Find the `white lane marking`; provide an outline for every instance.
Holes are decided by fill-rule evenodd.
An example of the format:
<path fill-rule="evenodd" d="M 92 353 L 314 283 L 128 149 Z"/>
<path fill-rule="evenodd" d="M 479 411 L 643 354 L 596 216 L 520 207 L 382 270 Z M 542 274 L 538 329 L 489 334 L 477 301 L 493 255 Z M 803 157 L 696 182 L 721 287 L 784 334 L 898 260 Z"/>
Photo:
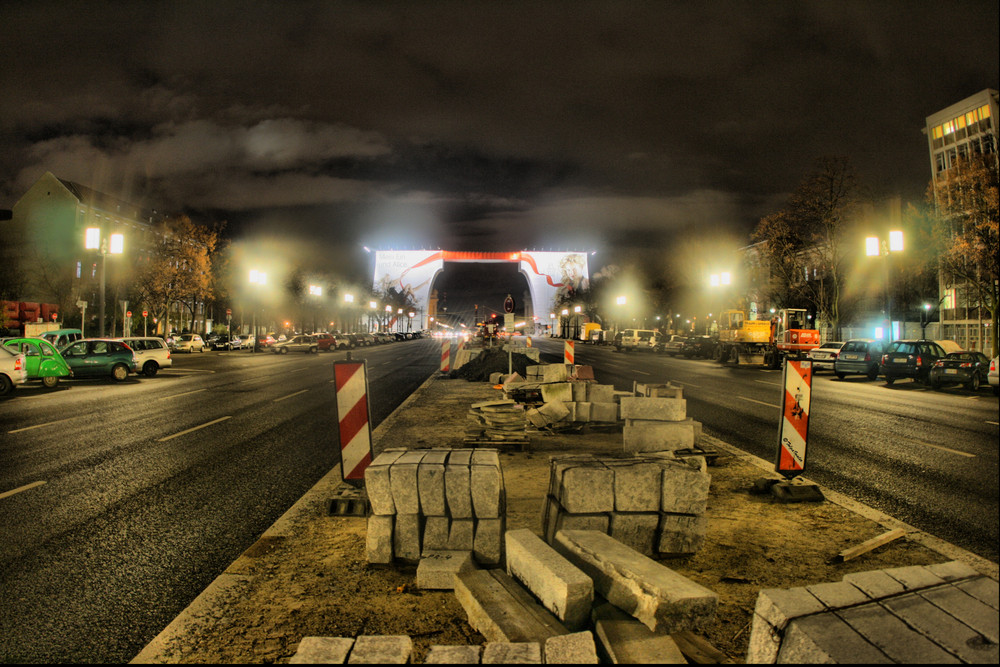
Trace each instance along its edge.
<path fill-rule="evenodd" d="M 297 392 L 275 399 L 272 402 L 276 403 L 301 394 L 310 390 L 304 389 Z"/>
<path fill-rule="evenodd" d="M 689 382 L 685 382 L 677 380 L 671 380 L 671 382 L 687 386 L 689 386 L 701 388 L 703 386 Z"/>
<path fill-rule="evenodd" d="M 171 366 L 171 367 L 160 368 L 160 372 L 166 374 L 175 373 L 201 373 L 214 374 L 217 372 L 215 370 L 203 369 L 196 369 L 176 368 Z"/>
<path fill-rule="evenodd" d="M 957 450 L 923 441 L 904 437 L 903 440 L 914 443 L 937 449 L 969 458 L 975 458 L 977 455 Z"/>
<path fill-rule="evenodd" d="M 230 419 L 233 416 L 226 416 L 221 418 L 220 418 L 175 434 L 159 439 L 158 442 L 164 442 L 183 435 L 199 430 L 223 421 Z"/>
<path fill-rule="evenodd" d="M 988 420 L 984 423 L 1000 426 L 1000 422 L 990 421 Z"/>
<path fill-rule="evenodd" d="M 47 483 L 44 481 L 37 481 L 9 491 L 0 493 L 0 499 L 12 496 L 16 494 Z"/>
<path fill-rule="evenodd" d="M 205 388 L 201 388 L 203 389 L 198 389 L 186 392 L 171 395 L 163 397 L 157 400 L 165 400 L 196 393 L 202 392 L 208 390 Z"/>
<path fill-rule="evenodd" d="M 743 400 L 756 403 L 777 409 L 782 409 L 781 406 L 776 405 L 757 400 L 742 396 L 736 396 Z"/>
<path fill-rule="evenodd" d="M 782 386 L 781 383 L 758 380 L 755 379 L 754 382 L 775 386 Z"/>
<path fill-rule="evenodd" d="M 633 372 L 639 373 L 645 375 L 651 375 L 651 373 L 645 372 L 640 370 L 636 370 Z"/>
<path fill-rule="evenodd" d="M 71 420 L 77 417 L 71 417 L 63 419 L 21 428 L 8 431 L 8 434 L 11 434 L 35 429 L 45 427 L 51 425 L 60 423 Z"/>

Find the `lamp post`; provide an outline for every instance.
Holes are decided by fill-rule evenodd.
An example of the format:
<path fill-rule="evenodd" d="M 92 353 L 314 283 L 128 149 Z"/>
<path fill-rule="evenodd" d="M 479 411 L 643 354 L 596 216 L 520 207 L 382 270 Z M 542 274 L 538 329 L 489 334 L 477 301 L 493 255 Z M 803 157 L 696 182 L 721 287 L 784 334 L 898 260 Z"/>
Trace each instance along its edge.
<path fill-rule="evenodd" d="M 105 304 L 106 282 L 106 258 L 108 254 L 122 254 L 124 249 L 124 236 L 119 233 L 110 234 L 110 246 L 107 236 L 102 237 L 100 228 L 86 228 L 85 233 L 85 249 L 100 250 L 101 258 L 99 316 L 99 332 L 101 337 L 105 337 Z"/>
<path fill-rule="evenodd" d="M 879 256 L 885 258 L 884 272 L 885 278 L 885 308 L 884 312 L 889 332 L 890 339 L 895 338 L 892 328 L 892 309 L 890 292 L 889 265 L 889 254 L 895 252 L 902 252 L 904 248 L 904 239 L 902 231 L 895 230 L 889 232 L 888 240 L 875 236 L 870 236 L 865 239 L 866 256 L 871 257 Z"/>
<path fill-rule="evenodd" d="M 255 269 L 249 271 L 249 281 L 252 286 L 256 286 L 263 287 L 266 283 L 266 274 Z M 256 302 L 253 307 L 252 324 L 252 331 L 253 343 L 250 352 L 254 353 L 258 351 L 258 339 L 256 317 Z"/>

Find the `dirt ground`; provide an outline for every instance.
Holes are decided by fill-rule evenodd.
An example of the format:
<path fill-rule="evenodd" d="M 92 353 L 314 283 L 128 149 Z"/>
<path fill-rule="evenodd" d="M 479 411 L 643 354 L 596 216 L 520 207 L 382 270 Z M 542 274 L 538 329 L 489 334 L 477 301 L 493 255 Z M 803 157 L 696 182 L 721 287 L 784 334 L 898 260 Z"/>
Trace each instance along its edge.
<path fill-rule="evenodd" d="M 365 563 L 365 518 L 325 516 L 324 500 L 340 479 L 331 475 L 244 555 L 173 626 L 137 657 L 137 662 L 210 663 L 287 662 L 304 636 L 410 635 L 415 643 L 413 662 L 422 662 L 429 646 L 436 644 L 481 644 L 486 640 L 467 624 L 465 613 L 450 592 L 416 590 L 415 567 L 373 568 Z M 884 532 L 886 528 L 830 502 L 787 504 L 751 492 L 754 481 L 764 473 L 735 451 L 710 468 L 712 480 L 708 510 L 709 528 L 703 548 L 693 556 L 668 560 L 664 564 L 718 593 L 720 600 L 716 619 L 695 630 L 735 662 L 744 662 L 753 607 L 760 589 L 837 581 L 848 572 L 943 562 L 948 558 L 904 538 L 843 564 L 829 564 L 833 555 Z M 501 456 L 508 503 L 507 528 L 529 528 L 541 534 L 542 500 L 547 489 L 549 455 L 586 452 L 620 456 L 621 432 L 551 436 L 533 435 L 531 452 L 504 452 Z M 381 434 L 375 452 L 390 446 L 426 447 L 460 443 L 469 404 L 500 397 L 485 384 L 446 379 L 428 385 L 422 399 L 405 406 Z"/>

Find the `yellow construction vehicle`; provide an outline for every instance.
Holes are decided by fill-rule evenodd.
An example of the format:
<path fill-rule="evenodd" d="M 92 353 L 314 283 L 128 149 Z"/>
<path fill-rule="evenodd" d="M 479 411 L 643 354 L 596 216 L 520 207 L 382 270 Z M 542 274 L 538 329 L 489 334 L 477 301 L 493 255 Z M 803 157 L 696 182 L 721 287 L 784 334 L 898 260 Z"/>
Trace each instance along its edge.
<path fill-rule="evenodd" d="M 746 365 L 765 365 L 772 368 L 778 368 L 785 357 L 796 358 L 804 357 L 811 349 L 820 346 L 819 330 L 805 328 L 808 322 L 807 313 L 804 309 L 781 309 L 772 320 L 748 320 L 743 310 L 724 310 L 719 319 L 719 337 L 714 356 L 717 362 Z"/>

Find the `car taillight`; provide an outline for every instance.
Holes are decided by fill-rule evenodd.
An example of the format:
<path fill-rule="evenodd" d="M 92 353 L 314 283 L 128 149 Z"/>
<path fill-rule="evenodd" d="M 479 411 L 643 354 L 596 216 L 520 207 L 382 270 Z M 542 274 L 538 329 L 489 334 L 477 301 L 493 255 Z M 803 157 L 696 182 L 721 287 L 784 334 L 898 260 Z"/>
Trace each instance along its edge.
<path fill-rule="evenodd" d="M 917 356 L 916 359 L 916 363 L 918 366 L 922 365 L 922 358 L 919 356 Z"/>
<path fill-rule="evenodd" d="M 961 369 L 962 368 L 968 368 L 972 367 L 973 364 L 970 362 L 965 362 L 960 364 Z M 938 362 L 938 365 L 942 365 L 941 362 Z"/>
<path fill-rule="evenodd" d="M 934 367 L 940 367 L 944 366 L 944 364 L 942 360 L 939 360 L 935 362 Z"/>
<path fill-rule="evenodd" d="M 868 352 L 866 353 L 865 362 L 870 362 L 871 360 L 871 356 L 870 352 Z"/>
<path fill-rule="evenodd" d="M 24 359 L 20 356 L 16 358 L 15 357 L 14 368 L 15 371 L 19 371 L 23 369 Z"/>
<path fill-rule="evenodd" d="M 170 353 L 168 350 L 166 357 L 168 359 L 172 358 L 171 357 Z"/>
<path fill-rule="evenodd" d="M 881 363 L 886 364 L 888 360 L 888 356 L 889 355 L 885 354 L 882 356 Z"/>

